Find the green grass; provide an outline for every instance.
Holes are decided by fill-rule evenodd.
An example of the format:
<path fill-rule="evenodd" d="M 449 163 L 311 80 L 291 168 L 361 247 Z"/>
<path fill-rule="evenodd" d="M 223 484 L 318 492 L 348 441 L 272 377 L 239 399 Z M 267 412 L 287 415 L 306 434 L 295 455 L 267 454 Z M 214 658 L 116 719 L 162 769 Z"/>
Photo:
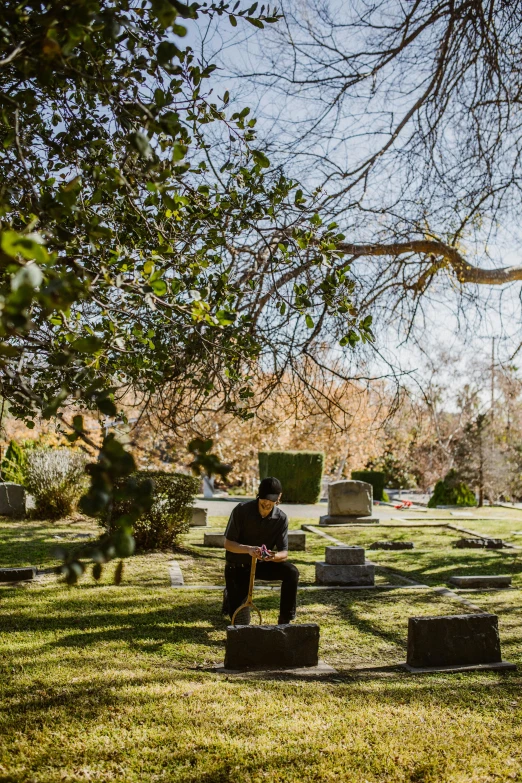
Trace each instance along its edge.
<path fill-rule="evenodd" d="M 25 586 L 0 588 L 0 783 L 74 783 L 81 781 L 128 783 L 261 783 L 267 780 L 276 783 L 491 783 L 498 781 L 522 781 L 521 676 L 517 673 L 478 673 L 411 676 L 396 667 L 404 659 L 408 616 L 467 612 L 463 605 L 429 591 L 405 590 L 345 592 L 315 591 L 299 593 L 299 621 L 321 624 L 321 657 L 339 672 L 321 681 L 221 677 L 210 668 L 223 660 L 226 623 L 220 613 L 219 591 L 176 590 L 168 586 L 168 561 L 192 557 L 194 570 L 213 579 L 223 564 L 206 566 L 207 553 L 195 546 L 203 531 L 190 531 L 182 552 L 198 551 L 200 555 L 167 553 L 137 556 L 127 561 L 123 585 L 110 585 L 112 565 L 99 586 L 87 575 L 78 588 L 67 588 L 52 576 Z M 48 548 L 57 543 L 73 546 L 67 535 L 96 530 L 87 522 L 52 524 L 0 521 L 0 565 L 53 564 Z M 473 594 L 473 602 L 499 614 L 504 658 L 522 664 L 522 613 L 518 591 Z M 255 598 L 268 622 L 276 620 L 278 593 L 261 591 Z M 316 558 L 316 547 L 310 534 L 308 553 L 294 553 L 298 559 Z M 460 550 L 461 565 L 478 553 Z M 424 539 L 426 558 L 432 545 Z"/>

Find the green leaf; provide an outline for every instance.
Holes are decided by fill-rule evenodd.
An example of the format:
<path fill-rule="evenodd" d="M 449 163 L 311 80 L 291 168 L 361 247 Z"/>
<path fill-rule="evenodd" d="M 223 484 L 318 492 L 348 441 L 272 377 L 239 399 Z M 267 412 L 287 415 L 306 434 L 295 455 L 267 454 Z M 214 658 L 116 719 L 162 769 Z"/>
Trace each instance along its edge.
<path fill-rule="evenodd" d="M 229 16 L 229 20 L 230 24 L 234 27 L 237 27 L 237 22 L 236 18 L 232 15 Z"/>
<path fill-rule="evenodd" d="M 314 326 L 314 322 L 311 316 L 307 314 L 306 317 L 306 324 L 308 328 L 312 329 Z"/>
<path fill-rule="evenodd" d="M 102 348 L 103 343 L 97 336 L 87 336 L 86 337 L 76 338 L 71 344 L 71 348 L 80 353 L 93 354 Z"/>
<path fill-rule="evenodd" d="M 270 166 L 270 162 L 268 158 L 262 151 L 258 150 L 252 150 L 252 156 L 256 164 L 264 168 L 268 168 Z"/>
<path fill-rule="evenodd" d="M 29 261 L 34 260 L 40 263 L 45 264 L 50 260 L 46 248 L 42 245 L 43 239 L 37 234 L 22 235 L 15 231 L 8 230 L 2 232 L 0 244 L 3 251 L 8 255 L 15 258 L 19 255 Z"/>

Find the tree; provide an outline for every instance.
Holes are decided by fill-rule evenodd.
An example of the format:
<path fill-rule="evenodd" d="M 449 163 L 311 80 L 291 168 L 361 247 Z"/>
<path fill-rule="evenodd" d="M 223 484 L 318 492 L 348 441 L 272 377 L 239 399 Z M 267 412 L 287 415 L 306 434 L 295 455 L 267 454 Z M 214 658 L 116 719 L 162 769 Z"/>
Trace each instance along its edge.
<path fill-rule="evenodd" d="M 456 286 L 466 296 L 473 296 L 473 284 L 495 287 L 522 280 L 522 265 L 491 254 L 509 235 L 512 246 L 518 245 L 518 215 L 520 204 L 522 138 L 520 134 L 522 81 L 519 63 L 521 3 L 490 0 L 419 0 L 413 3 L 385 0 L 338 3 L 331 0 L 289 0 L 284 9 L 284 24 L 274 28 L 251 58 L 254 63 L 250 72 L 237 73 L 266 109 L 263 125 L 274 160 L 292 150 L 294 172 L 322 189 L 322 210 L 338 220 L 349 240 L 340 243 L 361 285 L 357 302 L 393 317 L 422 313 L 422 297 Z"/>

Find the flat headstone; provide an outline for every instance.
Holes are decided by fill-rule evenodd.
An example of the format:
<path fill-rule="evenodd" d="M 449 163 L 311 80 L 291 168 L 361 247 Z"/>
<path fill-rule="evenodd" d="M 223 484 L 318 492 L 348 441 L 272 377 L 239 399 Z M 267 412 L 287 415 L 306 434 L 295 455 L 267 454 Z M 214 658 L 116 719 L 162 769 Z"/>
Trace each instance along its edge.
<path fill-rule="evenodd" d="M 0 484 L 0 515 L 5 516 L 20 517 L 24 517 L 26 513 L 26 493 L 24 487 L 14 483 L 6 482 Z"/>
<path fill-rule="evenodd" d="M 222 548 L 224 547 L 225 535 L 224 533 L 214 532 L 205 532 L 204 534 L 203 545 L 209 547 Z"/>
<path fill-rule="evenodd" d="M 408 624 L 407 664 L 414 668 L 427 667 L 464 666 L 502 662 L 497 615 L 482 613 L 473 614 L 431 617 L 410 617 Z"/>
<path fill-rule="evenodd" d="M 410 550 L 414 549 L 414 542 L 396 541 L 377 541 L 370 545 L 369 549 L 374 550 Z"/>
<path fill-rule="evenodd" d="M 317 666 L 311 666 L 291 668 L 268 668 L 251 670 L 239 669 L 228 669 L 221 665 L 213 667 L 213 671 L 218 674 L 234 676 L 239 678 L 258 679 L 269 679 L 282 677 L 300 679 L 319 679 L 333 676 L 338 674 L 337 670 L 323 661 L 319 660 Z"/>
<path fill-rule="evenodd" d="M 38 570 L 34 567 L 12 567 L 8 568 L 0 568 L 0 582 L 5 583 L 32 580 L 36 575 Z"/>
<path fill-rule="evenodd" d="M 359 546 L 337 545 L 339 546 L 327 546 L 325 549 L 325 558 L 326 564 L 337 565 L 363 565 L 365 562 L 365 551 L 363 547 Z"/>
<path fill-rule="evenodd" d="M 191 509 L 191 513 L 190 527 L 203 526 L 207 526 L 208 522 L 208 514 L 207 509 L 204 509 L 195 507 Z"/>
<path fill-rule="evenodd" d="M 306 551 L 306 532 L 299 530 L 294 530 L 292 531 L 288 531 L 288 547 L 289 551 Z"/>
<path fill-rule="evenodd" d="M 178 562 L 174 560 L 169 563 L 169 574 L 170 578 L 171 586 L 175 587 L 184 585 L 184 581 L 181 569 Z"/>
<path fill-rule="evenodd" d="M 449 581 L 452 584 L 458 587 L 469 588 L 478 588 L 497 587 L 501 588 L 510 586 L 513 578 L 509 575 L 467 575 L 465 576 L 452 576 Z"/>
<path fill-rule="evenodd" d="M 372 512 L 373 488 L 369 483 L 355 480 L 346 480 L 329 483 L 328 487 L 328 516 L 355 516 L 366 517 L 371 516 Z"/>
<path fill-rule="evenodd" d="M 328 515 L 322 515 L 319 520 L 319 526 L 329 526 L 336 525 L 338 526 L 360 524 L 379 524 L 379 518 L 368 516 L 363 517 L 359 516 L 354 516 L 340 515 L 336 516 Z"/>
<path fill-rule="evenodd" d="M 455 548 L 480 549 L 484 548 L 491 549 L 500 549 L 505 548 L 506 545 L 502 539 L 488 538 L 462 538 L 455 542 Z"/>
<path fill-rule="evenodd" d="M 227 626 L 226 648 L 224 664 L 225 669 L 239 670 L 250 669 L 292 669 L 304 667 L 314 667 L 318 666 L 319 628 L 318 624 L 286 624 L 288 625 Z"/>
<path fill-rule="evenodd" d="M 316 584 L 323 585 L 367 586 L 373 586 L 375 577 L 375 568 L 373 564 L 355 565 L 336 565 L 323 562 L 315 562 L 316 574 Z"/>

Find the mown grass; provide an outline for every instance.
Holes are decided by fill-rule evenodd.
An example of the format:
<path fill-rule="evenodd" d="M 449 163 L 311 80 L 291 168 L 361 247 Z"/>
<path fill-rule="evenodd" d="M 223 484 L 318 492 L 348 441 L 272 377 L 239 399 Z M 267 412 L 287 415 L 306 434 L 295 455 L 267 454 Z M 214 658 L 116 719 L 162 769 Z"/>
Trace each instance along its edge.
<path fill-rule="evenodd" d="M 168 586 L 168 563 L 173 553 L 137 556 L 128 560 L 123 585 L 110 585 L 111 567 L 98 586 L 88 575 L 77 588 L 67 588 L 51 576 L 38 583 L 0 588 L 0 783 L 108 782 L 251 783 L 343 782 L 352 783 L 479 783 L 522 780 L 521 677 L 518 672 L 412 676 L 396 667 L 405 657 L 408 616 L 467 612 L 463 605 L 429 591 L 405 590 L 348 592 L 316 591 L 299 593 L 299 621 L 321 624 L 321 658 L 338 669 L 336 674 L 319 681 L 269 677 L 223 678 L 210 668 L 223 660 L 226 622 L 221 616 L 219 591 L 177 590 Z M 56 543 L 74 545 L 67 534 L 94 530 L 86 522 L 56 525 L 0 521 L 0 564 L 11 565 L 52 563 L 47 547 Z M 499 614 L 504 658 L 522 664 L 521 610 L 518 591 L 473 594 L 473 602 Z M 276 619 L 278 594 L 266 591 L 255 597 L 268 622 Z M 474 552 L 460 551 L 463 562 Z"/>

